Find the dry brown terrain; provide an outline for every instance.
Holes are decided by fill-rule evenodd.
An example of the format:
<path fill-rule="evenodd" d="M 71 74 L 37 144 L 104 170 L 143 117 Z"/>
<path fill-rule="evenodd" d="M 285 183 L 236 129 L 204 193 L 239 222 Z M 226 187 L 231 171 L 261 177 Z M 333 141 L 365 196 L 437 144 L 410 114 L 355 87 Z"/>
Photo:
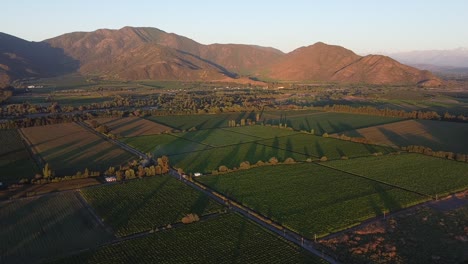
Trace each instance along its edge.
<path fill-rule="evenodd" d="M 418 145 L 430 147 L 434 150 L 438 150 L 449 151 L 457 153 L 468 153 L 468 146 L 462 143 L 468 132 L 468 124 L 449 122 L 425 120 L 407 120 L 404 121 L 376 126 L 345 132 L 346 135 L 364 137 L 376 143 L 393 146 L 399 146 Z"/>
<path fill-rule="evenodd" d="M 340 256 L 341 263 L 465 263 L 468 259 L 468 193 L 464 192 L 440 201 L 435 201 L 423 206 L 398 213 L 385 219 L 377 220 L 323 240 L 321 242 Z"/>
<path fill-rule="evenodd" d="M 74 123 L 61 124 L 36 127 L 24 128 L 22 130 L 25 135 L 33 145 L 33 149 L 51 166 L 51 169 L 55 171 L 57 175 L 74 175 L 78 170 L 83 171 L 85 168 L 102 171 L 106 169 L 110 166 L 117 166 L 135 157 L 117 146 L 101 138 L 97 135 L 85 129 Z"/>
<path fill-rule="evenodd" d="M 285 55 L 275 63 L 268 67 L 267 76 L 274 79 L 297 81 L 331 81 L 351 83 L 392 84 L 415 84 L 417 83 L 431 81 L 431 85 L 440 85 L 441 81 L 429 72 L 425 71 L 421 71 L 415 68 L 404 65 L 386 56 L 370 55 L 363 57 L 357 55 L 353 52 L 342 47 L 319 42 L 310 46 L 297 49 Z"/>
<path fill-rule="evenodd" d="M 137 117 L 128 117 L 124 118 L 102 118 L 94 119 L 100 124 L 105 125 L 109 128 L 111 133 L 123 137 L 132 137 L 146 135 L 160 134 L 166 132 L 171 131 L 172 128 L 161 124 Z M 87 121 L 88 124 L 91 121 Z"/>

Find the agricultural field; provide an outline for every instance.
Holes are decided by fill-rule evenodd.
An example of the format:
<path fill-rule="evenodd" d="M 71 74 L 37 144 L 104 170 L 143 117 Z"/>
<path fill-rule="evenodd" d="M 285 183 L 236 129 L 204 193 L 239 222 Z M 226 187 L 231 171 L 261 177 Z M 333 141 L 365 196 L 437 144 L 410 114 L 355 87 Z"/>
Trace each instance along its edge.
<path fill-rule="evenodd" d="M 468 188 L 468 164 L 419 154 L 402 154 L 400 155 L 391 155 L 344 160 L 330 161 L 326 165 L 346 171 L 354 173 L 367 177 L 399 186 L 418 192 L 435 197 L 436 195 L 443 196 Z"/>
<path fill-rule="evenodd" d="M 468 259 L 468 234 L 467 230 L 468 222 L 468 197 L 465 193 L 465 197 L 453 197 L 446 201 L 440 201 L 436 204 L 425 206 L 414 211 L 410 211 L 364 225 L 355 230 L 345 232 L 337 236 L 325 239 L 320 242 L 338 254 L 342 263 L 422 263 L 466 263 Z"/>
<path fill-rule="evenodd" d="M 0 233 L 0 262 L 5 264 L 12 263 L 37 263 L 54 256 L 60 256 L 67 252 L 93 247 L 112 239 L 112 235 L 108 233 L 97 221 L 76 192 L 55 194 L 0 203 L 0 222 L 2 226 Z"/>
<path fill-rule="evenodd" d="M 228 127 L 229 123 L 229 120 L 236 120 L 236 123 L 240 123 L 240 119 L 248 119 L 255 120 L 255 113 L 248 113 L 243 112 L 239 113 L 219 114 L 190 115 L 185 115 L 163 116 L 155 116 L 147 117 L 147 119 L 182 131 L 184 130 L 188 130 L 192 128 L 198 129 L 196 130 L 217 128 Z"/>
<path fill-rule="evenodd" d="M 254 135 L 250 135 L 246 133 L 236 133 L 229 130 L 219 129 L 208 129 L 198 131 L 181 133 L 173 134 L 178 137 L 179 137 L 202 144 L 207 145 L 212 147 L 221 146 L 225 146 L 238 144 L 250 142 L 260 139 Z"/>
<path fill-rule="evenodd" d="M 276 137 L 280 137 L 293 135 L 298 134 L 298 132 L 287 129 L 282 129 L 275 127 L 259 125 L 251 125 L 249 126 L 233 127 L 223 128 L 221 129 L 228 131 L 236 133 L 248 135 L 256 137 L 259 139 L 267 139 Z"/>
<path fill-rule="evenodd" d="M 58 175 L 73 175 L 79 170 L 83 171 L 86 167 L 90 170 L 98 170 L 102 171 L 111 166 L 116 166 L 126 162 L 135 158 L 134 156 L 115 145 L 103 139 L 97 135 L 81 127 L 75 123 L 60 124 L 36 127 L 23 128 L 22 131 L 31 143 L 33 148 L 50 166 L 53 171 Z"/>
<path fill-rule="evenodd" d="M 231 169 L 239 167 L 241 162 L 248 161 L 252 165 L 260 161 L 267 162 L 270 158 L 275 157 L 281 162 L 288 158 L 292 158 L 297 161 L 303 161 L 308 158 L 304 155 L 281 149 L 274 148 L 267 146 L 254 143 L 246 143 L 229 146 L 213 148 L 201 151 L 182 154 L 173 155 L 169 157 L 171 164 L 178 168 L 182 168 L 186 173 L 193 172 L 210 173 L 214 170 L 218 170 L 219 166 L 223 165 Z"/>
<path fill-rule="evenodd" d="M 289 117 L 287 113 L 279 118 L 265 119 L 265 124 L 278 125 L 281 123 L 293 128 L 296 130 L 304 130 L 309 132 L 314 129 L 314 134 L 321 135 L 325 133 L 335 133 L 352 130 L 360 128 L 395 122 L 402 120 L 401 118 L 386 117 L 367 115 L 326 112 L 314 112 L 307 115 L 295 115 L 292 111 Z"/>
<path fill-rule="evenodd" d="M 380 153 L 385 154 L 396 151 L 393 148 L 381 146 L 358 143 L 331 138 L 327 138 L 303 133 L 298 134 L 286 137 L 279 137 L 267 140 L 259 141 L 257 143 L 277 148 L 284 149 L 292 152 L 299 153 L 309 157 L 319 158 L 325 156 L 329 159 L 339 159 L 344 156 L 349 157 L 368 156 L 374 153 Z"/>
<path fill-rule="evenodd" d="M 292 229 L 309 238 L 313 239 L 315 234 L 321 236 L 347 228 L 375 216 L 381 215 L 386 212 L 404 208 L 425 201 L 427 197 L 362 178 L 357 177 L 313 163 L 302 163 L 293 165 L 281 165 L 260 167 L 221 175 L 203 176 L 197 179 L 202 183 L 231 198 Z"/>
<path fill-rule="evenodd" d="M 391 146 L 400 146 L 417 145 L 429 147 L 436 151 L 448 151 L 458 153 L 468 153 L 468 143 L 466 135 L 468 135 L 468 124 L 452 122 L 425 120 L 408 120 L 404 121 L 343 132 L 345 134 L 354 137 L 364 137 L 374 142 Z"/>
<path fill-rule="evenodd" d="M 171 128 L 166 126 L 162 125 L 137 117 L 127 117 L 125 118 L 102 118 L 92 119 L 97 121 L 100 125 L 105 125 L 109 128 L 111 133 L 120 137 L 131 137 L 147 135 L 159 134 L 171 131 Z M 87 123 L 91 123 L 90 119 Z"/>
<path fill-rule="evenodd" d="M 190 213 L 195 213 L 200 216 L 216 212 L 222 209 L 223 207 L 209 198 L 209 197 L 199 192 L 171 177 L 167 176 L 154 176 L 150 178 L 128 182 L 125 184 L 116 184 L 108 186 L 93 187 L 82 190 L 82 194 L 88 202 L 96 211 L 100 217 L 104 219 L 104 222 L 112 227 L 117 236 L 124 236 L 179 222 L 185 216 Z"/>
<path fill-rule="evenodd" d="M 20 135 L 17 130 L 0 130 L 0 142 L 1 146 L 0 153 L 0 171 L 2 172 L 0 176 L 0 182 L 9 183 L 16 183 L 23 178 L 32 178 L 38 170 L 37 166 L 26 148 Z"/>
<path fill-rule="evenodd" d="M 168 156 L 178 154 L 191 152 L 203 150 L 209 148 L 208 146 L 191 141 L 174 135 L 168 134 L 163 134 L 159 135 L 151 135 L 135 137 L 125 138 L 119 139 L 124 143 L 129 145 L 145 153 L 152 153 L 154 157 L 159 157 L 163 155 L 167 155 Z"/>
<path fill-rule="evenodd" d="M 326 262 L 304 251 L 299 247 L 270 233 L 256 224 L 236 214 L 231 213 L 218 216 L 210 219 L 174 229 L 154 233 L 145 237 L 107 246 L 52 262 L 53 263 L 156 263 L 287 263 L 326 263 Z"/>
<path fill-rule="evenodd" d="M 292 118 L 297 118 L 304 117 L 315 114 L 321 114 L 325 113 L 317 110 L 284 110 L 282 111 L 278 110 L 276 111 L 266 111 L 262 112 L 261 118 L 266 121 L 271 120 L 278 119 L 276 120 L 283 118 L 283 117 Z"/>

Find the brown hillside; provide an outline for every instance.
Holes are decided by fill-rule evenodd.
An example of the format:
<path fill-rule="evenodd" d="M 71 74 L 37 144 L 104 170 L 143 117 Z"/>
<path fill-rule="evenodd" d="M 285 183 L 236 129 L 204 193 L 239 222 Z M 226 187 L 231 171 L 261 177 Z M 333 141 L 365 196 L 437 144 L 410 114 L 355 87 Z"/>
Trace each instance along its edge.
<path fill-rule="evenodd" d="M 417 69 L 400 63 L 388 57 L 379 55 L 370 55 L 360 58 L 352 64 L 338 71 L 332 76 L 331 80 L 341 82 L 361 83 L 382 84 L 408 84 L 406 83 L 414 84 L 437 78 L 427 71 L 421 71 Z"/>
<path fill-rule="evenodd" d="M 268 72 L 268 77 L 281 80 L 291 80 L 298 81 L 300 80 L 329 81 L 331 77 L 336 72 L 359 59 L 360 57 L 351 51 L 342 47 L 329 45 L 320 42 L 307 47 L 302 47 L 287 54 L 276 63 L 272 64 L 269 68 Z"/>
<path fill-rule="evenodd" d="M 144 44 L 156 44 L 174 49 L 180 52 L 187 53 L 206 61 L 223 67 L 228 71 L 245 74 L 249 74 L 263 66 L 271 63 L 284 54 L 281 51 L 271 48 L 250 45 L 232 44 L 220 44 L 204 45 L 183 36 L 171 33 L 167 33 L 159 29 L 140 27 L 142 28 L 125 27 L 119 30 L 111 30 L 105 29 L 87 33 L 78 32 L 66 34 L 46 41 L 55 47 L 60 47 L 66 50 L 68 54 L 81 61 L 87 61 L 98 56 L 107 56 L 117 52 L 123 49 L 131 49 Z"/>
<path fill-rule="evenodd" d="M 438 86 L 443 83 L 428 71 L 422 71 L 402 64 L 388 57 L 377 55 L 371 55 L 363 57 L 357 55 L 351 51 L 339 46 L 328 45 L 320 42 L 310 46 L 300 48 L 286 55 L 277 62 L 271 65 L 268 70 L 267 77 L 280 80 L 303 81 L 332 81 L 350 83 L 391 84 L 417 84 L 425 83 Z"/>
<path fill-rule="evenodd" d="M 204 80 L 223 79 L 227 76 L 234 75 L 218 65 L 203 60 L 197 57 L 169 47 L 165 47 L 152 40 L 159 35 L 167 36 L 166 32 L 152 31 L 152 35 L 127 27 L 120 30 L 99 30 L 87 33 L 71 33 L 47 40 L 52 46 L 63 49 L 66 54 L 80 61 L 81 65 L 79 71 L 84 74 L 97 74 L 106 78 L 131 80 L 144 79 L 173 80 Z M 173 37 L 170 36 L 163 41 L 168 41 Z"/>
<path fill-rule="evenodd" d="M 32 77 L 53 76 L 68 73 L 73 71 L 77 68 L 78 63 L 69 57 L 66 56 L 61 49 L 52 48 L 49 44 L 40 42 L 30 42 L 4 33 L 0 33 L 0 87 L 3 87 L 7 85 L 13 80 L 20 78 Z"/>

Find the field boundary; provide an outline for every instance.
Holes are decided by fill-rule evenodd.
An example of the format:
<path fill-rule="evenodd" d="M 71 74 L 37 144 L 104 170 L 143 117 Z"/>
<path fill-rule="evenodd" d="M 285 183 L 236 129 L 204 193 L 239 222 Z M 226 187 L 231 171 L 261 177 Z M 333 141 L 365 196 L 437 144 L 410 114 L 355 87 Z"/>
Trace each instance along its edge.
<path fill-rule="evenodd" d="M 396 185 L 390 183 L 375 179 L 355 173 L 339 169 L 325 164 L 320 162 L 317 162 L 316 164 L 333 170 L 348 174 L 349 175 L 365 179 L 389 186 L 395 188 L 405 191 L 429 198 L 432 200 L 435 198 L 430 195 L 409 189 Z"/>
<path fill-rule="evenodd" d="M 311 240 L 284 226 L 273 221 L 269 218 L 264 216 L 260 213 L 223 195 L 203 184 L 197 181 L 189 181 L 184 178 L 175 170 L 171 168 L 169 175 L 191 187 L 205 194 L 219 203 L 223 205 L 227 205 L 231 211 L 238 213 L 242 216 L 250 220 L 271 232 L 301 247 L 314 255 L 323 259 L 333 264 L 339 264 L 337 258 L 325 253 L 321 245 Z"/>
<path fill-rule="evenodd" d="M 23 145 L 30 156 L 34 161 L 39 170 L 43 167 L 44 167 L 46 163 L 42 156 L 39 153 L 35 147 L 23 132 L 21 129 L 17 129 L 18 132 L 22 140 Z"/>

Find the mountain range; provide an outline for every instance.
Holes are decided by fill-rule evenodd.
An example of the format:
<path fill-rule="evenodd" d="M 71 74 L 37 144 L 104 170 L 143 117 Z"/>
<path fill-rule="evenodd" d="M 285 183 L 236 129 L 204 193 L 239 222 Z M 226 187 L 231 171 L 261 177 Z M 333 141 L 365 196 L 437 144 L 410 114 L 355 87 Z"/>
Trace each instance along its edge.
<path fill-rule="evenodd" d="M 397 60 L 402 63 L 414 65 L 430 65 L 442 67 L 457 68 L 468 68 L 468 48 L 456 48 L 458 49 L 446 50 L 427 50 L 392 53 L 387 55 Z"/>
<path fill-rule="evenodd" d="M 416 69 L 402 64 L 389 57 L 378 55 L 360 56 L 345 48 L 319 42 L 307 47 L 302 47 L 288 53 L 272 48 L 253 45 L 233 44 L 216 44 L 204 45 L 186 37 L 153 28 L 143 28 L 125 27 L 118 30 L 101 29 L 91 32 L 73 32 L 39 42 L 30 42 L 0 32 L 0 87 L 16 79 L 30 77 L 45 77 L 77 72 L 86 75 L 99 76 L 106 79 L 129 80 L 151 79 L 155 80 L 220 81 L 236 81 L 250 79 L 283 81 L 357 83 L 380 84 L 405 84 L 440 85 L 441 81 L 429 72 Z"/>

